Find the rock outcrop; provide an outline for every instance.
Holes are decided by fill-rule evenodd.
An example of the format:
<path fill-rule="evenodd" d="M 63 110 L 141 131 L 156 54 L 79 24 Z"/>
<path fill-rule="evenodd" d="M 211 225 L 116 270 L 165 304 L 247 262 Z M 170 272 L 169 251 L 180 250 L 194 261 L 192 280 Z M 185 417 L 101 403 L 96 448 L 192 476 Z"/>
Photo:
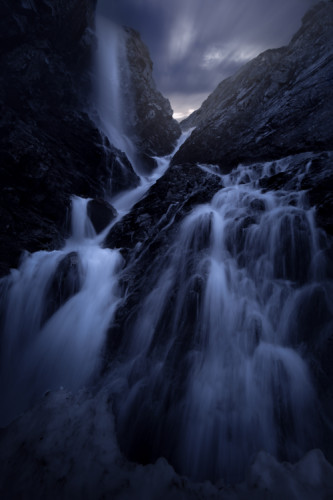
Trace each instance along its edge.
<path fill-rule="evenodd" d="M 333 1 L 319 3 L 304 16 L 302 26 L 292 39 L 288 46 L 264 52 L 241 68 L 235 75 L 221 82 L 200 108 L 181 123 L 182 128 L 197 127 L 173 159 L 173 164 L 201 162 L 207 164 L 218 164 L 223 172 L 228 172 L 240 162 L 248 164 L 255 161 L 272 160 L 288 155 L 309 151 L 322 151 L 331 149 L 333 144 L 333 95 L 332 82 L 333 60 Z"/>
<path fill-rule="evenodd" d="M 87 214 L 91 221 L 96 232 L 96 233 L 100 233 L 102 231 L 116 218 L 117 214 L 116 210 L 106 201 L 102 199 L 93 199 L 88 202 L 87 209 Z"/>
<path fill-rule="evenodd" d="M 146 155 L 155 156 L 163 156 L 172 152 L 175 142 L 180 135 L 181 131 L 178 122 L 172 118 L 173 114 L 169 100 L 164 97 L 157 89 L 152 76 L 153 64 L 150 57 L 148 49 L 142 41 L 138 32 L 130 28 L 125 28 L 127 39 L 127 56 L 131 79 L 129 88 L 134 106 L 131 119 L 134 138 L 138 151 Z"/>

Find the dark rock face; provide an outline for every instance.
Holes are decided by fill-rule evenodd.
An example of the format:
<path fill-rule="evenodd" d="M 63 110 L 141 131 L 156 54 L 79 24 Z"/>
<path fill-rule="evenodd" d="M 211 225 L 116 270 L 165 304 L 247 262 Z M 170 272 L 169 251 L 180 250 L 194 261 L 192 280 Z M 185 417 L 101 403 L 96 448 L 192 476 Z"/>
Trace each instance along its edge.
<path fill-rule="evenodd" d="M 208 164 L 218 164 L 225 173 L 240 162 L 251 163 L 255 161 L 271 160 L 306 151 L 323 151 L 331 148 L 333 143 L 333 124 L 332 120 L 333 98 L 332 81 L 333 57 L 331 48 L 333 44 L 333 1 L 319 3 L 305 15 L 301 29 L 295 35 L 288 46 L 264 52 L 244 66 L 233 76 L 223 81 L 196 112 L 182 122 L 182 128 L 197 127 L 173 159 L 173 164 L 202 162 Z"/>
<path fill-rule="evenodd" d="M 162 156 L 171 153 L 175 142 L 180 135 L 181 131 L 178 122 L 172 118 L 172 111 L 169 100 L 164 97 L 157 89 L 152 76 L 153 65 L 147 48 L 141 39 L 139 33 L 134 30 L 129 28 L 125 28 L 127 36 L 127 55 L 131 78 L 130 91 L 134 105 L 135 112 L 132 118 L 133 122 L 132 125 L 135 138 L 134 139 L 139 151 L 150 156 L 158 155 Z"/>
<path fill-rule="evenodd" d="M 93 199 L 88 202 L 87 209 L 87 213 L 93 225 L 96 232 L 98 233 L 104 230 L 111 222 L 117 215 L 117 211 L 109 203 L 102 199 Z"/>
<path fill-rule="evenodd" d="M 11 3 L 0 1 L 0 41 L 3 52 L 0 63 L 1 113 L 0 177 L 1 193 L 0 201 L 1 235 L 0 274 L 6 273 L 9 267 L 16 266 L 22 250 L 50 249 L 61 245 L 66 232 L 64 228 L 71 195 L 102 196 L 110 178 L 114 180 L 109 191 L 116 192 L 137 185 L 139 181 L 125 155 L 116 150 L 98 131 L 85 110 L 89 109 L 90 78 L 88 74 L 95 45 L 93 29 L 95 0 L 77 0 L 49 2 L 45 0 L 37 3 L 15 0 Z"/>
<path fill-rule="evenodd" d="M 208 202 L 222 186 L 220 177 L 209 173 L 196 166 L 185 165 L 170 167 L 164 176 L 159 179 L 148 192 L 146 196 L 134 206 L 130 213 L 123 217 L 121 221 L 112 228 L 105 240 L 105 246 L 112 248 L 121 248 L 126 258 L 126 253 L 138 246 L 142 253 L 142 244 L 150 246 L 156 237 L 160 238 L 161 230 L 165 231 L 166 225 L 171 227 L 173 223 L 182 219 L 195 205 Z"/>
<path fill-rule="evenodd" d="M 81 264 L 79 256 L 76 252 L 71 252 L 60 261 L 50 284 L 46 298 L 43 322 L 47 321 L 65 302 L 79 291 L 81 287 Z"/>

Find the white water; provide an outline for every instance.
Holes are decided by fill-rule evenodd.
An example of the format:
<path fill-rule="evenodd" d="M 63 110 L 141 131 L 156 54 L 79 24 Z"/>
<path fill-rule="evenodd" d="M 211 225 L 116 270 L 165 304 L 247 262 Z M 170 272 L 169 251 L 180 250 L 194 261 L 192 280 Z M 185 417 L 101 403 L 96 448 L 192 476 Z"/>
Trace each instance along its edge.
<path fill-rule="evenodd" d="M 88 199 L 72 197 L 71 234 L 62 250 L 50 252 L 43 251 L 27 255 L 18 270 L 12 270 L 11 275 L 1 281 L 3 291 L 1 309 L 4 313 L 0 350 L 0 398 L 1 404 L 0 425 L 4 425 L 39 399 L 45 391 L 61 387 L 74 391 L 92 381 L 93 375 L 98 375 L 105 336 L 121 297 L 118 287 L 118 275 L 123 262 L 119 251 L 100 247 L 111 226 L 120 220 L 167 169 L 172 155 L 156 159 L 158 166 L 150 176 L 142 177 L 138 188 L 124 192 L 111 201 L 118 210 L 118 217 L 101 233 L 97 235 L 87 214 Z M 59 273 L 59 265 L 67 258 L 66 269 Z M 177 150 L 187 136 L 188 132 L 177 141 Z M 67 301 L 67 293 L 71 295 Z"/>
<path fill-rule="evenodd" d="M 157 163 L 157 166 L 150 175 L 140 176 L 140 183 L 138 187 L 124 191 L 113 197 L 108 199 L 108 200 L 117 210 L 121 216 L 125 215 L 137 202 L 141 200 L 152 185 L 164 174 L 168 167 L 171 159 L 176 152 L 187 139 L 194 129 L 193 128 L 181 134 L 181 135 L 177 141 L 174 149 L 172 153 L 164 157 L 154 157 Z"/>
<path fill-rule="evenodd" d="M 97 16 L 96 21 L 96 32 L 98 41 L 97 60 L 98 85 L 96 101 L 99 120 L 98 126 L 101 128 L 112 144 L 121 151 L 125 153 L 137 174 L 140 175 L 140 167 L 135 146 L 128 135 L 129 119 L 132 107 L 132 103 L 125 100 L 124 91 L 125 86 L 129 86 L 130 76 L 127 60 L 126 43 L 126 34 L 122 28 L 112 23 L 102 16 Z"/>
<path fill-rule="evenodd" d="M 3 314 L 0 350 L 0 398 L 1 404 L 0 425 L 4 425 L 39 399 L 45 391 L 63 387 L 74 391 L 91 382 L 101 365 L 101 357 L 106 334 L 120 299 L 118 284 L 119 270 L 123 265 L 119 251 L 100 248 L 110 226 L 97 236 L 87 213 L 88 200 L 73 196 L 71 219 L 71 235 L 62 250 L 51 252 L 38 252 L 26 256 L 18 270 L 13 270 L 9 278 L 2 280 L 2 308 Z M 113 144 L 126 153 L 135 168 L 136 155 L 133 144 L 126 134 L 126 128 L 122 88 L 124 80 L 128 80 L 124 31 L 99 17 L 97 24 L 99 43 L 99 102 L 99 114 L 105 133 Z M 158 166 L 151 175 L 141 177 L 140 187 L 122 193 L 109 200 L 118 210 L 117 222 L 142 198 L 153 183 L 164 173 L 170 162 L 171 155 L 164 158 L 155 158 Z M 177 149 L 186 138 L 187 134 L 178 139 Z"/>
<path fill-rule="evenodd" d="M 72 237 L 68 240 L 64 249 L 52 252 L 38 252 L 26 256 L 19 270 L 13 270 L 6 284 L 8 289 L 3 304 L 5 310 L 4 325 L 1 338 L 1 358 L 0 385 L 1 415 L 0 424 L 6 423 L 37 400 L 46 390 L 57 389 L 62 386 L 69 390 L 76 390 L 90 380 L 97 371 L 106 332 L 115 311 L 119 298 L 117 275 L 122 263 L 122 258 L 118 251 L 100 248 L 96 240 L 91 223 L 86 214 L 87 199 L 73 198 Z M 66 257 L 68 263 L 62 275 L 59 272 L 59 266 Z M 62 303 L 66 297 L 66 293 L 72 294 L 68 300 Z M 67 278 L 64 284 L 60 281 Z"/>
<path fill-rule="evenodd" d="M 303 193 L 282 191 L 262 193 L 258 183 L 260 178 L 289 168 L 286 160 L 255 167 L 241 167 L 228 176 L 222 176 L 225 187 L 208 204 L 197 207 L 183 222 L 169 255 L 162 255 L 152 276 L 153 289 L 142 301 L 135 323 L 126 338 L 127 344 L 109 375 L 109 389 L 115 399 L 118 433 L 122 447 L 131 458 L 145 462 L 165 455 L 181 473 L 199 479 L 224 478 L 231 481 L 241 478 L 252 457 L 261 449 L 286 460 L 297 460 L 309 449 L 320 444 L 320 407 L 309 367 L 311 360 L 303 345 L 306 328 L 303 311 L 316 295 L 321 297 L 322 305 L 332 318 L 332 283 L 325 280 L 324 238 L 315 226 L 313 209 L 308 209 Z M 4 315 L 1 342 L 1 369 L 0 376 L 1 424 L 5 424 L 39 399 L 44 391 L 61 387 L 75 391 L 98 376 L 107 331 L 121 298 L 118 283 L 122 259 L 118 251 L 100 248 L 104 234 L 96 235 L 86 212 L 87 200 L 73 198 L 72 234 L 61 251 L 28 254 L 20 268 L 2 282 Z M 107 69 L 100 79 L 100 118 L 105 134 L 137 166 L 133 143 L 126 137 L 125 104 L 122 99 L 122 78 L 127 69 L 118 62 L 125 61 L 122 34 L 99 24 L 101 66 Z M 170 157 L 156 159 L 159 167 L 149 176 L 141 176 L 141 185 L 110 200 L 118 210 L 118 220 L 137 203 L 168 166 Z M 332 323 L 326 322 L 316 332 L 321 341 L 330 335 Z M 64 258 L 68 264 L 59 268 Z M 183 135 L 177 147 L 187 138 Z"/>
<path fill-rule="evenodd" d="M 121 446 L 131 459 L 146 462 L 163 455 L 182 473 L 200 480 L 224 478 L 233 481 L 241 478 L 252 457 L 262 449 L 284 460 L 294 461 L 302 457 L 306 450 L 320 444 L 320 408 L 309 367 L 311 359 L 304 349 L 308 312 L 304 311 L 318 295 L 332 320 L 311 333 L 321 342 L 330 335 L 333 315 L 333 283 L 325 280 L 326 264 L 319 242 L 325 245 L 323 236 L 315 226 L 313 209 L 308 209 L 303 193 L 278 191 L 264 193 L 257 188 L 260 177 L 289 168 L 287 160 L 249 168 L 241 167 L 230 175 L 222 177 L 226 187 L 216 194 L 209 204 L 198 206 L 183 222 L 169 256 L 161 255 L 155 269 L 155 287 L 143 301 L 131 333 L 130 342 L 126 336 L 128 361 L 120 368 L 117 364 L 114 386 L 117 403 L 118 427 Z"/>
<path fill-rule="evenodd" d="M 309 367 L 311 360 L 303 345 L 307 329 L 305 309 L 319 297 L 325 310 L 333 317 L 333 283 L 326 281 L 325 238 L 314 224 L 314 210 L 308 208 L 303 192 L 291 191 L 262 192 L 259 188 L 260 178 L 289 168 L 287 160 L 254 167 L 241 167 L 229 175 L 222 177 L 225 188 L 218 192 L 210 203 L 196 207 L 182 222 L 178 235 L 167 255 L 162 255 L 151 275 L 155 284 L 148 296 L 143 297 L 136 320 L 125 337 L 121 360 L 117 360 L 107 379 L 108 389 L 115 400 L 118 434 L 122 448 L 131 459 L 146 462 L 164 455 L 180 472 L 198 480 L 223 478 L 230 483 L 241 478 L 252 457 L 261 449 L 284 460 L 297 461 L 307 450 L 320 445 L 321 410 Z M 2 308 L 5 312 L 1 342 L 0 396 L 2 426 L 35 403 L 45 391 L 62 387 L 75 391 L 98 376 L 106 333 L 121 299 L 118 282 L 122 259 L 118 251 L 100 248 L 107 230 L 97 236 L 87 215 L 87 201 L 75 196 L 72 207 L 72 234 L 62 250 L 28 255 L 18 270 L 1 283 L 4 290 Z M 115 200 L 121 216 L 129 211 L 164 171 L 170 158 L 161 158 L 153 176 L 143 178 L 141 188 L 124 193 Z M 316 334 L 320 343 L 331 334 L 332 322 L 325 322 L 318 327 Z M 65 268 L 58 267 L 65 257 L 67 261 Z"/>

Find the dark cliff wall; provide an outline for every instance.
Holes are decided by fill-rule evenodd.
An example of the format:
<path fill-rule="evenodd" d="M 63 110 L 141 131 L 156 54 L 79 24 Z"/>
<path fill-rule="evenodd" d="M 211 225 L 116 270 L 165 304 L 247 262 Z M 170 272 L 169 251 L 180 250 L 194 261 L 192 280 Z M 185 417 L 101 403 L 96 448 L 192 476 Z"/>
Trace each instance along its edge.
<path fill-rule="evenodd" d="M 209 96 L 202 106 L 181 124 L 183 128 L 197 127 L 174 158 L 173 163 L 198 162 L 218 164 L 224 171 L 228 171 L 240 162 L 250 163 L 254 161 L 270 160 L 291 154 L 308 151 L 320 151 L 333 148 L 333 90 L 332 85 L 333 63 L 333 1 L 319 3 L 304 16 L 302 26 L 292 39 L 289 45 L 279 49 L 266 51 L 245 65 L 233 76 L 221 82 L 214 92 Z"/>
<path fill-rule="evenodd" d="M 180 136 L 181 130 L 177 121 L 172 118 L 172 111 L 169 100 L 164 97 L 157 89 L 152 75 L 153 65 L 147 48 L 141 39 L 139 33 L 130 28 L 125 28 L 127 35 L 127 53 L 128 61 L 131 77 L 130 91 L 132 95 L 134 106 L 132 121 L 132 126 L 135 137 L 135 141 L 139 151 L 149 155 L 165 155 L 171 153 L 176 140 Z"/>
<path fill-rule="evenodd" d="M 96 43 L 93 31 L 95 0 L 30 0 L 0 1 L 0 40 L 2 51 L 0 62 L 0 99 L 2 111 L 0 125 L 1 142 L 0 147 L 0 244 L 0 274 L 6 273 L 10 267 L 16 266 L 22 250 L 50 249 L 60 245 L 66 233 L 65 223 L 71 195 L 101 196 L 110 176 L 114 176 L 113 189 L 118 190 L 137 185 L 138 179 L 127 159 L 103 138 L 88 115 L 90 91 L 90 71 Z"/>
<path fill-rule="evenodd" d="M 91 70 L 97 42 L 94 33 L 94 23 L 96 0 L 0 0 L 0 40 L 2 51 L 0 62 L 0 100 L 2 112 L 0 123 L 0 184 L 1 188 L 0 211 L 0 274 L 6 273 L 10 267 L 15 266 L 23 249 L 30 251 L 53 248 L 60 245 L 66 235 L 65 223 L 71 195 L 101 197 L 111 177 L 113 194 L 118 191 L 136 186 L 139 181 L 125 155 L 114 148 L 96 127 L 89 115 L 91 107 Z M 127 29 L 130 82 L 126 85 L 132 94 L 135 111 L 130 119 L 139 152 L 145 155 L 167 154 L 171 152 L 174 142 L 180 134 L 180 127 L 173 118 L 169 101 L 158 92 L 152 77 L 152 65 L 148 51 L 135 31 Z"/>

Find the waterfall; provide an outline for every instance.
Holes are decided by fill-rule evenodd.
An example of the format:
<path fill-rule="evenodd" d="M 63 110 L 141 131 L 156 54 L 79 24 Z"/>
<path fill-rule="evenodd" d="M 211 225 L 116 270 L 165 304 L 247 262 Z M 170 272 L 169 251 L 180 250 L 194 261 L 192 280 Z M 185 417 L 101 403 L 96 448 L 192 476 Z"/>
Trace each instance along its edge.
<path fill-rule="evenodd" d="M 306 450 L 322 445 L 320 405 L 311 371 L 312 353 L 306 348 L 308 321 L 317 323 L 315 334 L 319 344 L 330 335 L 333 323 L 333 285 L 326 279 L 325 236 L 314 224 L 314 210 L 308 207 L 304 193 L 296 191 L 261 191 L 260 183 L 261 178 L 289 169 L 288 160 L 249 167 L 240 167 L 230 175 L 222 176 L 224 188 L 215 195 L 210 203 L 196 207 L 184 220 L 172 248 L 157 260 L 152 291 L 142 301 L 131 331 L 122 348 L 123 366 L 115 366 L 114 385 L 118 433 L 121 446 L 130 459 L 144 463 L 156 460 L 160 456 L 166 457 L 180 472 L 198 480 L 223 478 L 232 482 L 243 478 L 247 466 L 258 451 L 265 450 L 282 460 L 294 461 L 303 456 Z M 312 301 L 318 306 L 319 310 L 307 311 Z M 326 321 L 319 317 L 324 310 Z"/>
<path fill-rule="evenodd" d="M 130 78 L 130 72 L 127 61 L 126 38 L 126 34 L 123 28 L 109 21 L 101 16 L 97 16 L 96 21 L 96 33 L 98 42 L 97 59 L 97 90 L 96 102 L 99 121 L 98 125 L 113 145 L 126 154 L 137 174 L 140 176 L 140 164 L 134 143 L 128 134 L 129 122 L 129 117 L 134 105 L 130 100 L 130 92 L 126 92 L 126 99 L 124 89 L 129 86 Z"/>
<path fill-rule="evenodd" d="M 4 314 L 1 338 L 0 392 L 1 410 L 0 425 L 4 425 L 21 412 L 28 408 L 41 397 L 44 392 L 62 387 L 74 391 L 83 386 L 96 374 L 99 366 L 106 331 L 111 321 L 119 300 L 118 280 L 117 275 L 123 261 L 118 251 L 100 248 L 99 243 L 87 214 L 87 200 L 74 196 L 72 203 L 72 235 L 62 250 L 50 252 L 42 251 L 27 255 L 18 270 L 12 270 L 11 275 L 2 280 L 2 310 Z"/>
<path fill-rule="evenodd" d="M 229 483 L 242 479 L 247 466 L 258 451 L 264 450 L 282 460 L 297 461 L 308 450 L 322 445 L 324 413 L 311 370 L 314 360 L 307 341 L 322 343 L 330 336 L 333 324 L 333 285 L 327 278 L 326 235 L 316 227 L 314 209 L 309 207 L 304 192 L 295 190 L 262 191 L 261 180 L 290 168 L 290 158 L 280 161 L 239 168 L 221 177 L 224 186 L 209 203 L 197 206 L 182 221 L 174 240 L 150 272 L 151 291 L 139 299 L 134 316 L 124 334 L 119 356 L 114 352 L 114 360 L 104 381 L 113 400 L 120 446 L 131 460 L 148 463 L 164 455 L 179 472 L 198 480 L 222 478 Z M 101 248 L 104 233 L 97 236 L 87 215 L 87 200 L 72 197 L 72 233 L 62 250 L 27 254 L 19 269 L 1 281 L 2 316 L 0 394 L 2 406 L 1 425 L 5 425 L 21 412 L 33 405 L 45 391 L 62 387 L 74 391 L 92 382 L 99 372 L 107 331 L 123 298 L 118 283 L 123 262 L 119 251 Z M 116 200 L 122 218 L 167 168 L 170 157 L 158 159 L 159 167 L 143 186 L 123 194 Z M 211 167 L 202 165 L 202 169 L 214 171 Z"/>
<path fill-rule="evenodd" d="M 118 287 L 119 271 L 124 263 L 119 251 L 103 248 L 103 240 L 110 226 L 97 236 L 87 212 L 88 200 L 73 195 L 71 211 L 71 235 L 61 250 L 50 252 L 42 251 L 26 255 L 19 269 L 0 281 L 0 317 L 1 325 L 0 348 L 0 399 L 1 403 L 0 426 L 5 425 L 21 412 L 33 405 L 46 391 L 61 388 L 74 391 L 90 383 L 101 365 L 101 357 L 106 334 L 122 296 Z M 158 166 L 151 175 L 143 178 L 140 187 L 122 193 L 112 200 L 120 215 L 111 225 L 119 221 L 167 169 L 172 155 L 156 159 Z M 178 141 L 176 151 L 186 139 L 190 132 L 186 132 Z"/>
<path fill-rule="evenodd" d="M 171 158 L 186 140 L 193 130 L 193 128 L 182 133 L 176 143 L 174 150 L 171 154 L 164 157 L 152 157 L 156 162 L 157 166 L 150 175 L 147 175 L 141 178 L 140 184 L 137 188 L 126 190 L 115 196 L 108 199 L 108 200 L 117 210 L 120 215 L 124 216 L 136 202 L 143 198 L 145 194 L 148 190 L 166 171 L 170 163 Z"/>
<path fill-rule="evenodd" d="M 220 176 L 224 186 L 208 203 L 197 206 L 179 223 L 174 238 L 149 270 L 150 291 L 138 298 L 134 310 L 129 312 L 118 352 L 114 352 L 103 381 L 112 400 L 120 448 L 133 462 L 150 463 L 163 455 L 180 473 L 199 480 L 234 482 L 243 479 L 247 466 L 261 449 L 283 460 L 296 461 L 308 450 L 322 445 L 325 437 L 323 427 L 325 413 L 314 375 L 315 354 L 311 350 L 312 345 L 324 345 L 333 328 L 333 284 L 327 279 L 326 236 L 315 224 L 315 210 L 309 207 L 304 192 L 293 189 L 262 190 L 261 180 L 289 171 L 295 177 L 289 158 L 279 161 L 239 167 L 228 175 Z M 97 235 L 87 214 L 88 200 L 75 196 L 72 201 L 71 234 L 62 249 L 51 252 L 42 251 L 25 255 L 20 267 L 1 281 L 0 394 L 1 408 L 0 425 L 6 425 L 37 402 L 46 391 L 60 388 L 75 391 L 99 379 L 107 336 L 116 312 L 125 297 L 119 279 L 133 271 L 140 248 L 138 244 L 129 269 L 125 269 L 120 250 L 103 248 L 103 234 Z M 126 34 L 100 17 L 97 21 L 99 82 L 97 106 L 100 126 L 112 144 L 125 153 L 138 173 L 140 169 L 134 144 L 127 134 L 126 112 L 132 107 L 124 98 L 123 85 L 129 79 L 126 58 Z M 166 170 L 171 156 L 156 159 L 157 167 L 150 175 L 141 176 L 141 185 L 109 200 L 118 210 L 118 223 Z M 176 150 L 191 133 L 191 129 L 179 139 Z M 201 165 L 202 169 L 217 173 L 211 165 Z"/>

